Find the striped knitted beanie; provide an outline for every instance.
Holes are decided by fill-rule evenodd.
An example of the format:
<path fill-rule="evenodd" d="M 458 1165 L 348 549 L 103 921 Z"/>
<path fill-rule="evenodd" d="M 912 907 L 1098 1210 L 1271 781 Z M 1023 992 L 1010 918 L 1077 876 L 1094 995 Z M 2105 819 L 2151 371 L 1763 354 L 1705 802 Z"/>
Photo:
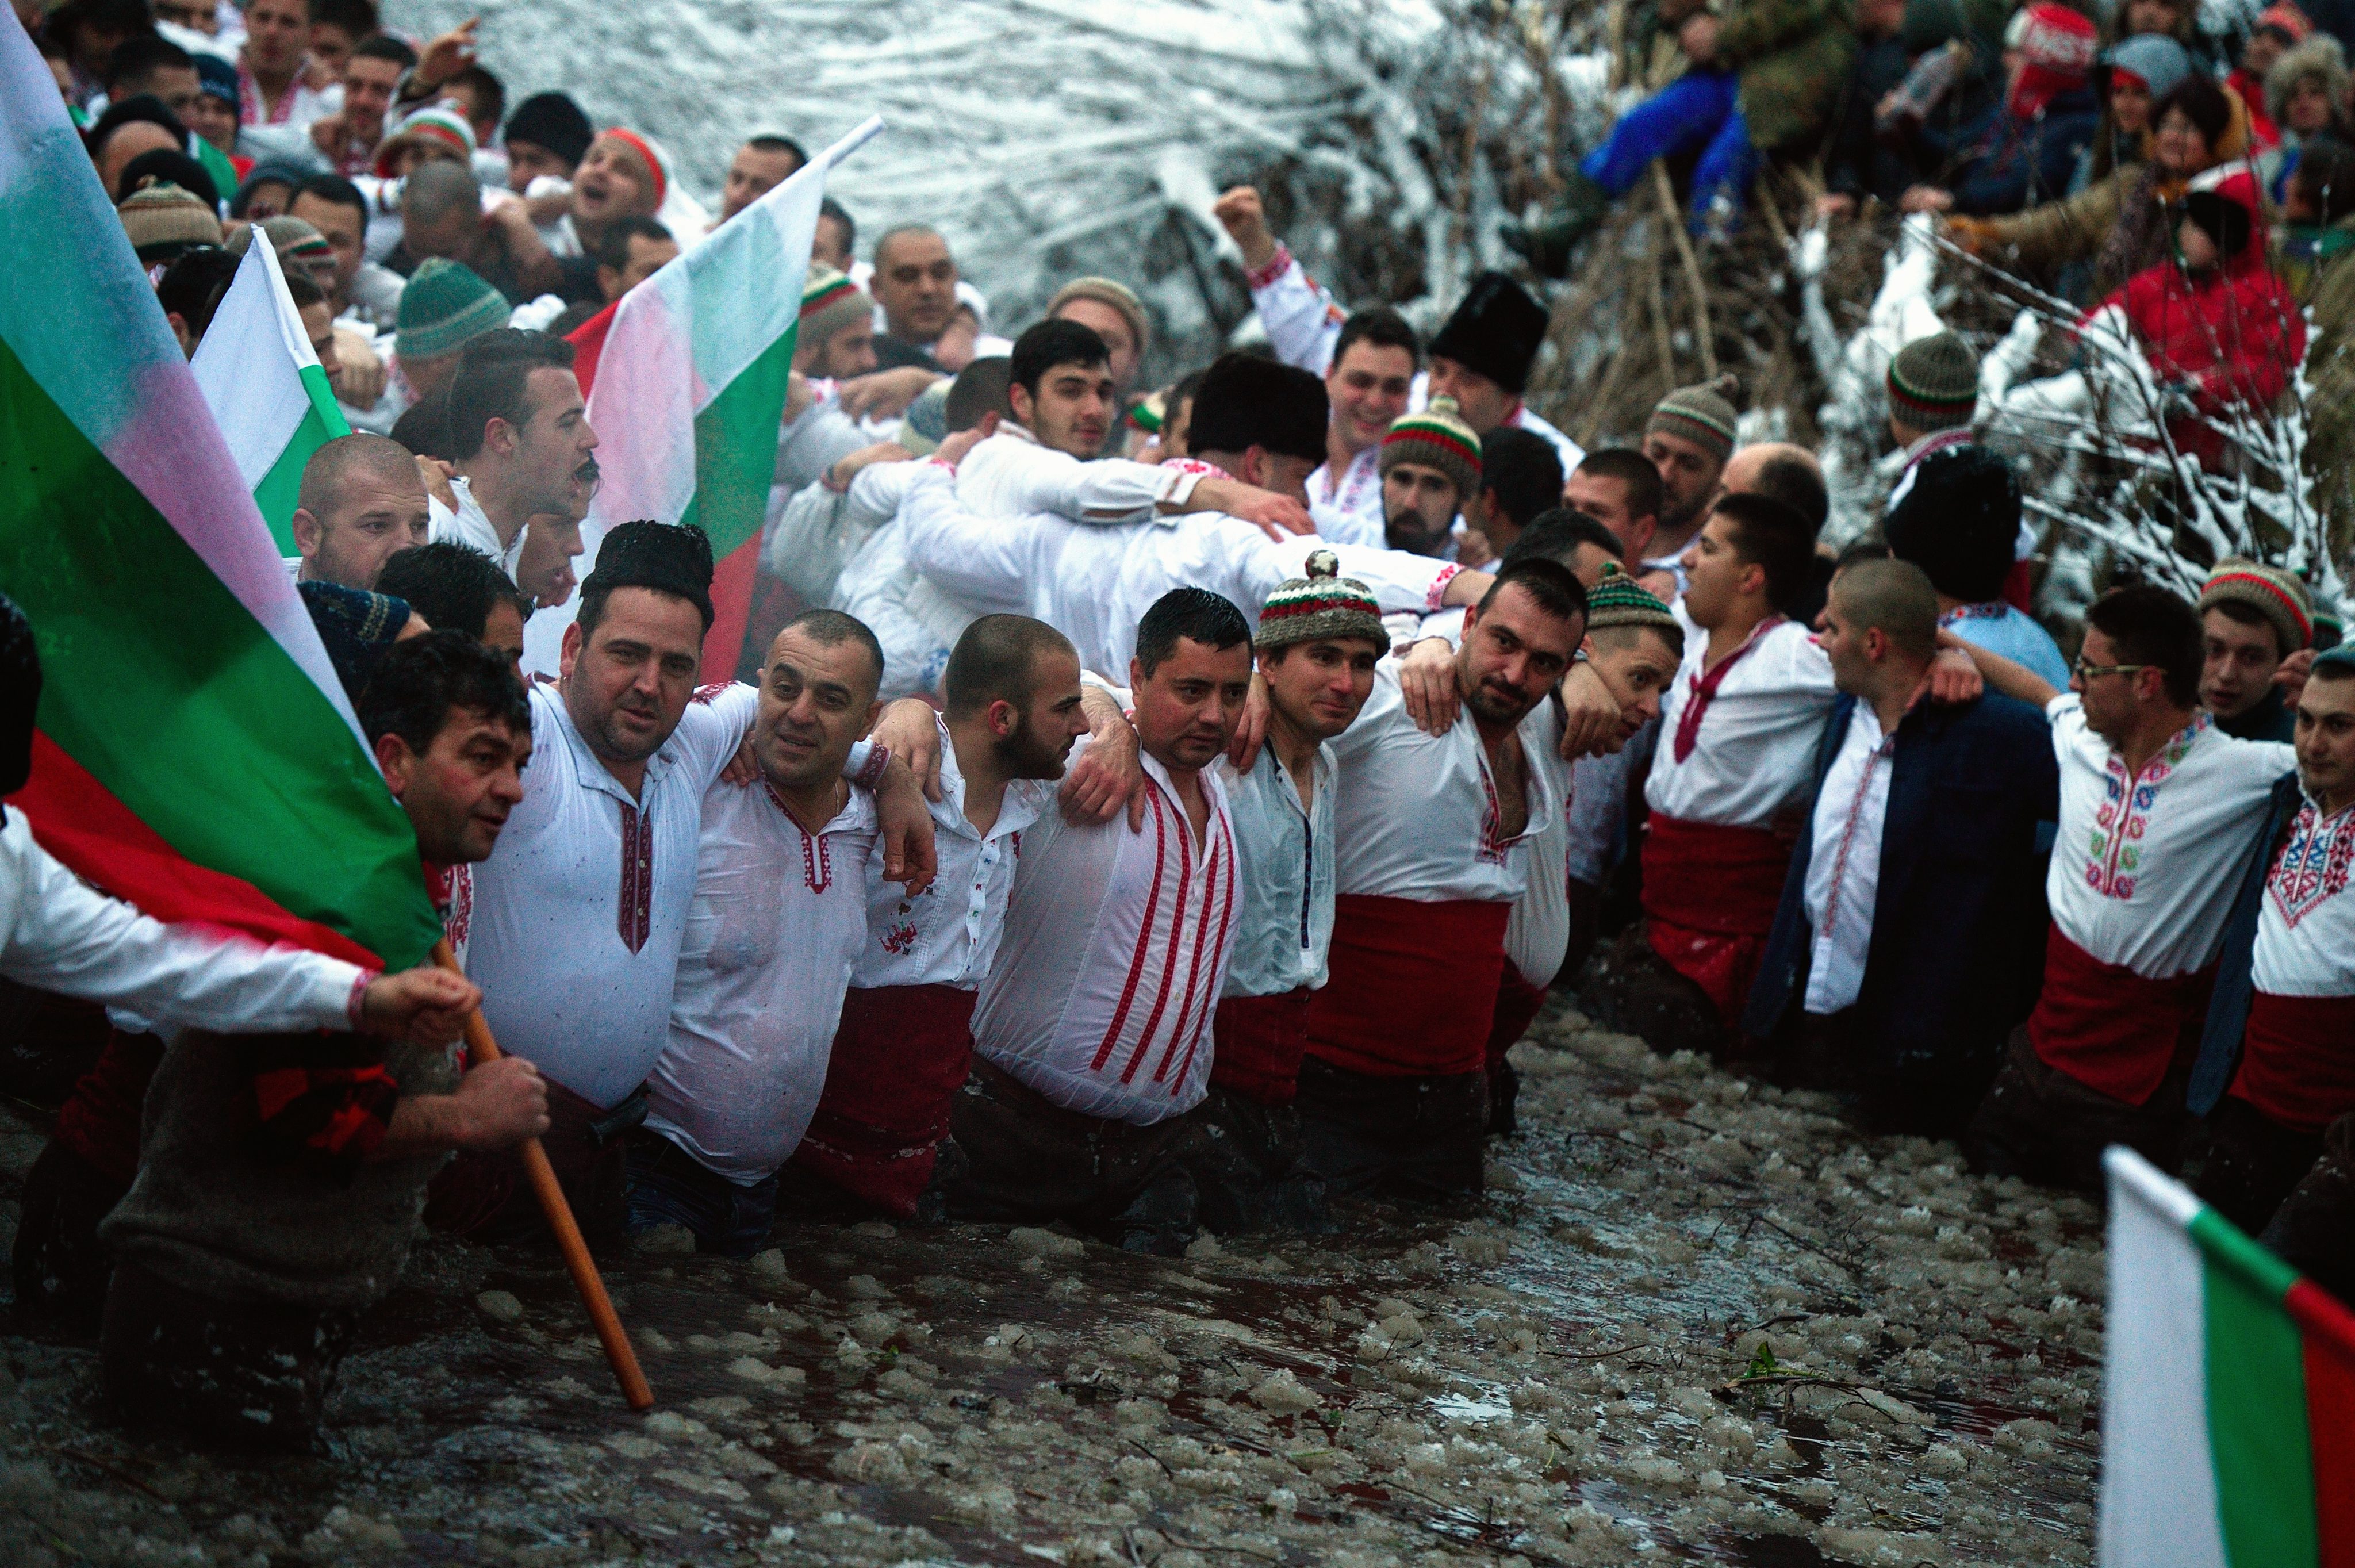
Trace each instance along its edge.
<path fill-rule="evenodd" d="M 1455 483 L 1460 505 L 1467 505 L 1481 490 L 1481 440 L 1459 416 L 1455 400 L 1444 397 L 1433 399 L 1424 410 L 1410 412 L 1393 422 L 1382 441 L 1378 454 L 1378 471 L 1385 476 L 1397 463 L 1411 463 L 1438 470 Z"/>
<path fill-rule="evenodd" d="M 1587 627 L 1590 632 L 1612 627 L 1648 625 L 1678 629 L 1678 622 L 1667 605 L 1625 573 L 1616 562 L 1606 562 L 1600 581 L 1587 591 Z"/>
<path fill-rule="evenodd" d="M 873 304 L 869 296 L 838 269 L 815 261 L 809 267 L 799 311 L 798 344 L 813 347 L 823 345 L 837 333 L 859 321 L 872 319 Z"/>
<path fill-rule="evenodd" d="M 379 177 L 392 176 L 394 154 L 410 144 L 428 144 L 453 155 L 463 164 L 470 164 L 477 146 L 472 125 L 462 112 L 437 102 L 412 112 L 399 123 L 378 147 L 374 160 L 374 173 Z"/>
<path fill-rule="evenodd" d="M 1891 359 L 1885 382 L 1892 413 L 1913 427 L 1924 432 L 1969 426 L 1975 414 L 1979 385 L 1978 361 L 1960 337 L 1949 331 L 1909 341 Z"/>
<path fill-rule="evenodd" d="M 2232 557 L 2219 563 L 2207 581 L 2197 605 L 2201 613 L 2224 602 L 2237 603 L 2256 610 L 2275 628 L 2284 655 L 2307 647 L 2313 639 L 2312 602 L 2307 584 L 2290 572 L 2244 558 Z"/>
<path fill-rule="evenodd" d="M 1730 458 L 1736 443 L 1738 415 L 1730 400 L 1738 388 L 1737 379 L 1728 373 L 1710 382 L 1675 389 L 1657 405 L 1646 426 L 1646 433 L 1660 432 L 1685 439 L 1710 453 L 1721 464 Z"/>
<path fill-rule="evenodd" d="M 1262 612 L 1253 647 L 1265 651 L 1316 638 L 1353 638 L 1373 642 L 1379 655 L 1387 653 L 1391 643 L 1378 604 L 1363 583 L 1339 575 L 1338 557 L 1329 549 L 1316 549 L 1306 559 L 1305 577 L 1285 581 L 1271 594 Z"/>
<path fill-rule="evenodd" d="M 216 213 L 201 197 L 174 183 L 155 178 L 132 193 L 116 210 L 140 261 L 169 261 L 190 248 L 220 245 L 223 229 Z"/>

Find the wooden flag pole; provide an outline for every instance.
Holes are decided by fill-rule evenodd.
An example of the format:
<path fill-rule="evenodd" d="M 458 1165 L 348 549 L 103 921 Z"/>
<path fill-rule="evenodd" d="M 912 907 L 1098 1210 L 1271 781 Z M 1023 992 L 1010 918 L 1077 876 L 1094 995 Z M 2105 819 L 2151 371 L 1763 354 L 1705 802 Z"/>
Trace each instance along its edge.
<path fill-rule="evenodd" d="M 519 1151 L 527 1178 L 629 1405 L 636 1411 L 649 1410 L 655 1402 L 623 1326 L 610 1299 L 539 1138 L 526 1139 Z M 468 1016 L 464 1028 L 468 1049 L 476 1062 L 496 1061 L 502 1055 L 479 1008 Z M 442 940 L 432 949 L 433 961 L 445 969 L 463 974 L 446 940 Z"/>

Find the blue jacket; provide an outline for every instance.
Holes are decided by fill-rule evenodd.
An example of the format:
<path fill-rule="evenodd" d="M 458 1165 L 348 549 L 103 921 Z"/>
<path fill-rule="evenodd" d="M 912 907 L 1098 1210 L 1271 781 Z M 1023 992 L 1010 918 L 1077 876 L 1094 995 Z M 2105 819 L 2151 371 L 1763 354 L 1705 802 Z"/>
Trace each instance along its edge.
<path fill-rule="evenodd" d="M 1934 134 L 1924 132 L 1924 139 L 1951 159 L 1954 165 L 1945 183 L 1954 199 L 1954 211 L 1977 217 L 2008 214 L 2064 196 L 2072 182 L 2081 151 L 2091 143 L 2099 123 L 2100 110 L 2090 91 L 2080 89 L 2055 95 L 2037 117 L 2021 122 L 2001 102 L 1953 135 L 1952 143 L 1940 146 Z"/>
<path fill-rule="evenodd" d="M 2224 930 L 2218 969 L 2198 1055 L 2189 1084 L 2186 1104 L 2194 1115 L 2206 1115 L 2224 1095 L 2237 1069 L 2254 991 L 2253 970 L 2254 948 L 2265 884 L 2276 846 L 2298 810 L 2303 796 L 2294 770 L 2276 782 L 2264 826 L 2250 848 L 2236 898 Z"/>
<path fill-rule="evenodd" d="M 1966 705 L 1918 704 L 1898 726 L 1872 927 L 1854 1033 L 1876 1053 L 1862 1065 L 1870 1076 L 1943 1075 L 1969 1057 L 1988 1058 L 2012 1026 L 2030 1011 L 2041 980 L 2046 920 L 2037 825 L 2056 816 L 2058 772 L 2048 720 L 2036 708 L 1990 692 Z M 1844 695 L 1833 705 L 1819 743 L 1814 786 L 1765 955 L 1742 1021 L 1746 1035 L 1771 1039 L 1790 1010 L 1801 1005 L 1813 934 L 1804 906 L 1815 805 L 1859 699 Z"/>

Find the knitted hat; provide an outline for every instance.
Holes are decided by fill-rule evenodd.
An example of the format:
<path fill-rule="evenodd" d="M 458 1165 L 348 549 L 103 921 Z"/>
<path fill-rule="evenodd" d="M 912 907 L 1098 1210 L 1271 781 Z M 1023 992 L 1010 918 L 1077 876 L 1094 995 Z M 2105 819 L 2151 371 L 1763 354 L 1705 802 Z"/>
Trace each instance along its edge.
<path fill-rule="evenodd" d="M 1451 359 L 1487 378 L 1517 397 L 1525 389 L 1530 367 L 1545 337 L 1549 318 L 1546 310 L 1518 283 L 1501 272 L 1487 272 L 1475 277 L 1465 297 L 1427 347 L 1433 357 Z"/>
<path fill-rule="evenodd" d="M 1064 304 L 1075 299 L 1085 299 L 1103 304 L 1120 315 L 1128 325 L 1135 347 L 1141 357 L 1150 343 L 1150 321 L 1139 298 L 1131 289 L 1114 280 L 1095 275 L 1072 280 L 1055 292 L 1045 313 L 1048 319 L 1054 319 Z"/>
<path fill-rule="evenodd" d="M 219 186 L 208 169 L 198 160 L 176 150 L 158 148 L 138 155 L 123 166 L 117 182 L 118 203 L 153 178 L 176 186 L 218 212 Z"/>
<path fill-rule="evenodd" d="M 410 618 L 410 606 L 402 599 L 321 581 L 304 581 L 295 585 L 333 666 L 349 698 L 357 702 L 385 653 L 392 646 Z"/>
<path fill-rule="evenodd" d="M 27 618 L 12 600 L 0 593 L 0 795 L 12 795 L 22 789 L 29 778 L 36 715 L 43 682 L 36 638 Z"/>
<path fill-rule="evenodd" d="M 2201 613 L 2227 601 L 2244 604 L 2261 613 L 2276 632 L 2285 655 L 2307 647 L 2313 640 L 2312 598 L 2307 585 L 2291 572 L 2244 558 L 2232 556 L 2218 564 L 2208 579 L 2197 604 Z"/>
<path fill-rule="evenodd" d="M 431 358 L 455 352 L 474 336 L 506 325 L 511 310 L 500 292 L 464 265 L 442 258 L 430 258 L 421 263 L 401 293 L 398 310 L 395 351 L 403 359 Z"/>
<path fill-rule="evenodd" d="M 671 184 L 667 155 L 653 140 L 635 132 L 621 127 L 609 127 L 602 134 L 621 141 L 641 158 L 650 172 L 655 206 L 658 210 L 667 195 Z"/>
<path fill-rule="evenodd" d="M 427 144 L 457 154 L 459 161 L 470 164 L 477 146 L 471 124 L 460 111 L 437 102 L 412 112 L 387 134 L 375 152 L 373 165 L 377 177 L 392 177 L 394 156 L 405 147 L 414 144 Z"/>
<path fill-rule="evenodd" d="M 195 195 L 176 185 L 157 179 L 134 191 L 116 210 L 141 263 L 149 264 L 170 259 L 191 248 L 220 245 L 223 229 L 212 208 Z"/>
<path fill-rule="evenodd" d="M 1943 332 L 1907 342 L 1891 360 L 1885 381 L 1891 411 L 1906 424 L 1924 432 L 1970 425 L 1976 408 L 1979 384 L 1978 362 L 1963 340 L 1952 332 Z"/>
<path fill-rule="evenodd" d="M 246 175 L 230 201 L 229 213 L 230 218 L 245 218 L 260 187 L 275 184 L 282 187 L 290 193 L 312 176 L 312 170 L 288 162 L 265 161 L 255 165 Z"/>
<path fill-rule="evenodd" d="M 944 379 L 936 380 L 910 404 L 892 439 L 900 446 L 918 457 L 930 455 L 947 436 L 946 405 L 952 380 Z"/>
<path fill-rule="evenodd" d="M 2018 119 L 2030 119 L 2041 113 L 2054 97 L 2083 87 L 2096 59 L 2099 35 L 2089 18 L 2051 0 L 2016 12 L 2004 34 L 2007 49 L 2017 53 L 2021 64 L 2007 92 L 2007 107 Z"/>
<path fill-rule="evenodd" d="M 267 238 L 283 268 L 302 268 L 305 276 L 314 276 L 316 271 L 333 267 L 333 251 L 319 230 L 308 221 L 280 214 L 243 228 L 229 241 L 228 249 L 242 257 L 250 249 L 256 231 Z"/>
<path fill-rule="evenodd" d="M 2286 43 L 2294 46 L 2306 42 L 2312 32 L 2313 25 L 2298 6 L 2285 0 L 2261 10 L 2255 23 L 2257 30 L 2270 29 L 2278 33 Z"/>
<path fill-rule="evenodd" d="M 697 526 L 642 519 L 622 523 L 612 529 L 600 543 L 596 565 L 581 586 L 582 594 L 627 587 L 645 588 L 685 598 L 699 610 L 707 631 L 715 616 L 709 592 L 714 569 L 709 538 Z"/>
<path fill-rule="evenodd" d="M 1370 641 L 1379 654 L 1387 654 L 1391 643 L 1377 603 L 1363 582 L 1339 576 L 1338 557 L 1330 549 L 1317 549 L 1306 558 L 1305 577 L 1284 581 L 1267 599 L 1253 641 L 1255 649 L 1268 650 L 1317 638 L 1351 638 Z"/>
<path fill-rule="evenodd" d="M 547 149 L 570 166 L 579 165 L 593 138 L 592 125 L 585 113 L 566 93 L 551 91 L 532 95 L 517 104 L 506 122 L 502 137 L 505 143 L 521 142 Z"/>
<path fill-rule="evenodd" d="M 1439 470 L 1455 484 L 1459 504 L 1466 505 L 1481 492 L 1481 439 L 1459 418 L 1454 399 L 1440 397 L 1421 411 L 1410 412 L 1393 422 L 1379 446 L 1378 471 L 1384 475 L 1398 463 L 1412 463 Z"/>
<path fill-rule="evenodd" d="M 2190 57 L 2179 41 L 2162 35 L 2143 34 L 2126 38 L 2108 51 L 2104 59 L 2110 68 L 2113 81 L 2121 71 L 2140 80 L 2154 100 L 2163 96 L 2191 73 L 2193 66 Z"/>
<path fill-rule="evenodd" d="M 1969 604 L 1996 601 L 2013 565 L 2022 503 L 2017 479 L 2009 464 L 1977 445 L 1963 444 L 1932 453 L 1912 467 L 1894 492 L 1883 526 L 1891 554 L 1923 568 L 1937 592 Z"/>
<path fill-rule="evenodd" d="M 808 269 L 800 308 L 798 343 L 819 346 L 847 326 L 862 321 L 872 321 L 873 300 L 846 275 L 831 266 L 813 261 Z"/>
<path fill-rule="evenodd" d="M 1736 444 L 1738 416 L 1729 398 L 1738 390 L 1738 380 L 1729 373 L 1710 382 L 1677 389 L 1658 402 L 1646 423 L 1644 433 L 1662 432 L 1691 442 L 1711 453 L 1721 464 L 1730 458 Z"/>
<path fill-rule="evenodd" d="M 222 56 L 200 50 L 190 52 L 198 76 L 199 95 L 212 97 L 241 113 L 241 95 L 238 67 L 235 62 Z"/>
<path fill-rule="evenodd" d="M 1679 624 L 1668 606 L 1625 573 L 1616 561 L 1605 562 L 1601 580 L 1587 591 L 1587 628 L 1590 632 L 1613 627 L 1652 625 L 1675 629 Z"/>
<path fill-rule="evenodd" d="M 2334 609 L 2318 605 L 2311 618 L 2315 631 L 2314 646 L 2327 652 L 2344 648 L 2344 624 L 2340 614 Z M 2347 659 L 2355 659 L 2355 648 L 2350 648 L 2345 656 Z"/>

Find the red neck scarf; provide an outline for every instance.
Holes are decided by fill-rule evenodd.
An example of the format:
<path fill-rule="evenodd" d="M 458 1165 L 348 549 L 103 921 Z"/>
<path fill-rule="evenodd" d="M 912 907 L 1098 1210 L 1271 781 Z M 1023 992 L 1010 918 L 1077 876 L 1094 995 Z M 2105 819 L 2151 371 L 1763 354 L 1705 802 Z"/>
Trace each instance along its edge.
<path fill-rule="evenodd" d="M 1779 613 L 1771 614 L 1757 624 L 1743 643 L 1714 667 L 1690 679 L 1688 702 L 1679 717 L 1673 741 L 1673 759 L 1680 763 L 1689 759 L 1697 743 L 1698 732 L 1704 715 L 1716 692 L 1730 671 L 1756 646 L 1764 635 L 1785 619 Z"/>

